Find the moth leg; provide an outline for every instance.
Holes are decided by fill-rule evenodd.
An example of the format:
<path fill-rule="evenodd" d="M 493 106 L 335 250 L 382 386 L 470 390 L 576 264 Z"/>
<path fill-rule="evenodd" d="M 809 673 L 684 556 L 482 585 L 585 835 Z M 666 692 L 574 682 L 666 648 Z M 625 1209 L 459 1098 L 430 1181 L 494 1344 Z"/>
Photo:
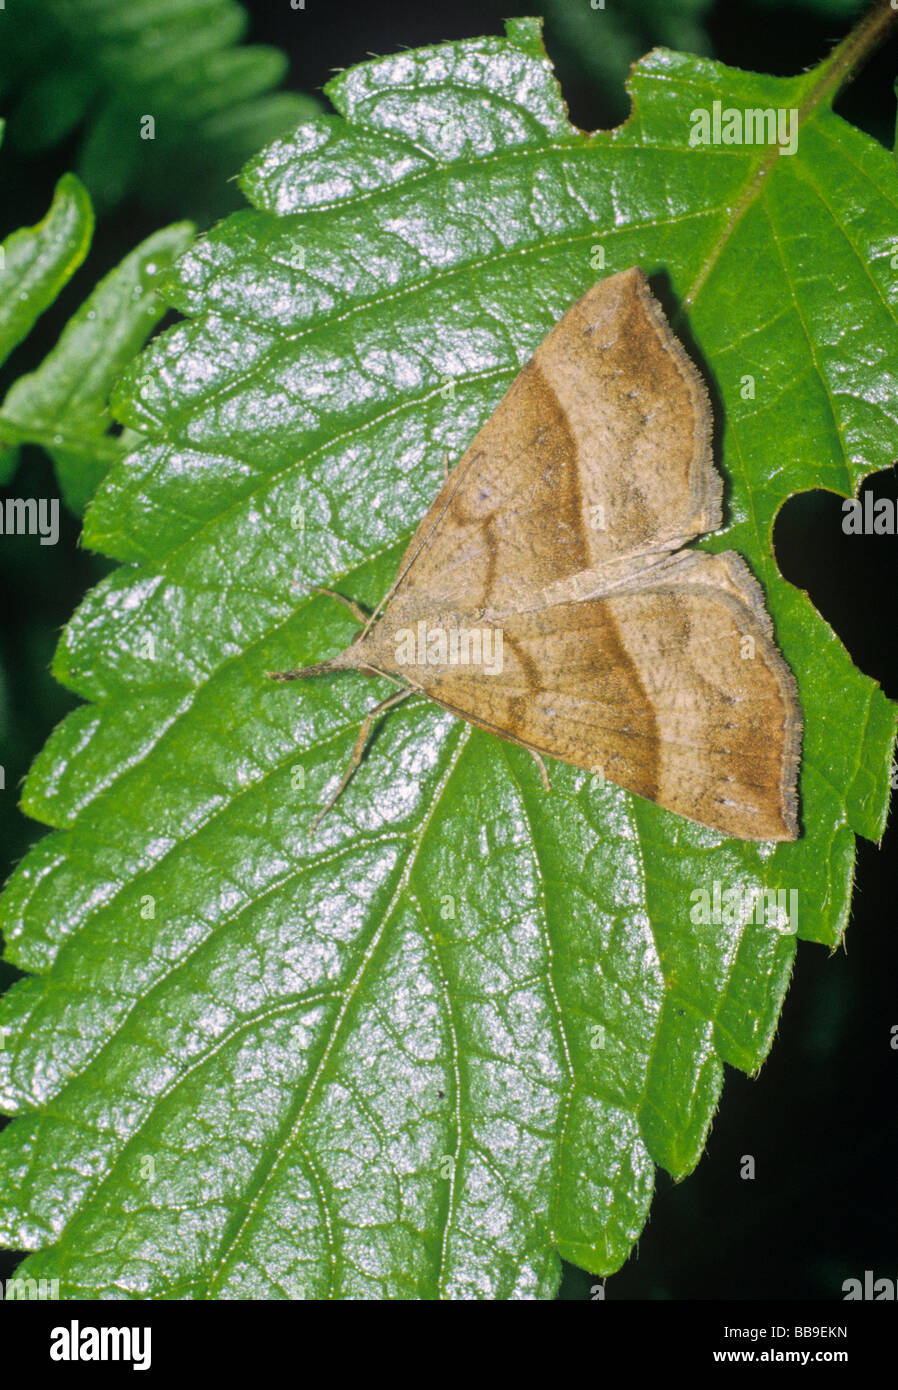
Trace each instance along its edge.
<path fill-rule="evenodd" d="M 352 615 L 361 626 L 366 626 L 369 616 L 359 605 L 343 596 L 327 588 L 314 586 L 308 592 L 330 597 L 340 603 L 349 610 Z"/>
<path fill-rule="evenodd" d="M 360 763 L 374 723 L 386 711 L 417 692 L 411 688 L 405 688 L 385 699 L 370 710 L 362 723 L 349 761 L 337 789 L 315 816 L 310 827 L 310 834 L 314 832 L 324 815 L 335 803 L 343 792 Z"/>
<path fill-rule="evenodd" d="M 528 748 L 540 771 L 544 787 L 547 792 L 551 792 L 551 787 L 546 767 L 540 754 L 532 748 Z"/>
<path fill-rule="evenodd" d="M 449 473 L 449 459 L 448 452 L 444 451 L 442 459 L 444 472 L 444 481 L 448 483 Z"/>

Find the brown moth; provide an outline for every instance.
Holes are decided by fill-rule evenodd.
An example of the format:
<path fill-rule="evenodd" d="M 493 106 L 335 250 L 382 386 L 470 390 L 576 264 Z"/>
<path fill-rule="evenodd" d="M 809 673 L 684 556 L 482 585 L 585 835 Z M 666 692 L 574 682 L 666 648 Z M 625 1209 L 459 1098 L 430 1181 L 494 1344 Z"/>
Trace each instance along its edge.
<path fill-rule="evenodd" d="M 336 798 L 357 765 L 374 715 L 417 690 L 465 720 L 542 755 L 564 760 L 721 833 L 749 840 L 791 840 L 797 837 L 797 786 L 802 720 L 794 678 L 775 644 L 761 589 L 738 554 L 681 549 L 688 541 L 721 527 L 722 481 L 712 462 L 710 404 L 704 384 L 650 292 L 644 273 L 637 266 L 598 282 L 556 323 L 452 472 L 409 544 L 393 587 L 353 644 L 330 660 L 295 671 L 268 673 L 278 681 L 349 669 L 387 677 L 404 687 L 366 719 Z"/>

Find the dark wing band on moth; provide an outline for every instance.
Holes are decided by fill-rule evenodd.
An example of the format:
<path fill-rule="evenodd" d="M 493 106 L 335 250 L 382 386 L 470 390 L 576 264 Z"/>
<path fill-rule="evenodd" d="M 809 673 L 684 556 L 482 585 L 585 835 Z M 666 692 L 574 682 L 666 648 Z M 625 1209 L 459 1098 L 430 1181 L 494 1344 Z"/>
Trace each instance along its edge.
<path fill-rule="evenodd" d="M 711 458 L 711 412 L 702 378 L 673 335 L 639 268 L 634 268 L 595 284 L 556 324 L 521 371 L 444 486 L 407 547 L 393 591 L 402 600 L 425 594 L 429 602 L 447 602 L 462 610 L 526 605 L 546 587 L 585 571 L 616 577 L 623 562 L 638 556 L 658 556 L 719 525 L 722 483 Z"/>
<path fill-rule="evenodd" d="M 539 753 L 603 775 L 616 784 L 723 833 L 749 839 L 793 840 L 797 835 L 797 779 L 802 725 L 791 673 L 769 636 L 769 626 L 737 592 L 716 583 L 723 558 L 696 554 L 686 582 L 662 588 L 644 584 L 622 594 L 547 607 L 540 612 L 512 615 L 503 627 L 504 655 L 501 677 L 479 667 L 417 668 L 412 683 L 455 715 Z M 739 648 L 750 637 L 754 655 L 743 660 Z"/>

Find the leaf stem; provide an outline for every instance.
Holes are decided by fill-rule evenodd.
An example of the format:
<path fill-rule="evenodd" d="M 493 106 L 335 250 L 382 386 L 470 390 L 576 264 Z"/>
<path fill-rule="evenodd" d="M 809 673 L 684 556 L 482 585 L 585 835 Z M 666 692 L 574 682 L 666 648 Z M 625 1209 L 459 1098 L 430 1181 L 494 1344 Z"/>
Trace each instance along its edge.
<path fill-rule="evenodd" d="M 93 437 L 73 434 L 58 429 L 29 424 L 22 424 L 0 414 L 0 451 L 24 444 L 38 444 L 48 452 L 57 449 L 89 459 L 112 463 L 123 457 L 126 451 L 113 438 L 106 436 Z"/>
<path fill-rule="evenodd" d="M 863 17 L 817 68 L 818 77 L 809 106 L 828 98 L 831 103 L 843 85 L 855 77 L 860 68 L 886 36 L 889 29 L 898 19 L 898 10 L 894 9 L 889 0 L 877 0 Z"/>
<path fill-rule="evenodd" d="M 809 70 L 806 75 L 806 95 L 799 109 L 798 122 L 801 127 L 816 107 L 825 101 L 830 105 L 840 89 L 858 70 L 898 17 L 889 0 L 878 0 L 863 18 L 820 64 Z M 707 256 L 694 281 L 682 298 L 680 311 L 671 318 L 671 326 L 678 332 L 681 317 L 693 305 L 708 279 L 723 247 L 750 206 L 759 195 L 766 179 L 780 155 L 779 148 L 775 147 L 762 156 L 747 187 L 733 208 L 727 225 L 720 235 L 711 253 Z"/>

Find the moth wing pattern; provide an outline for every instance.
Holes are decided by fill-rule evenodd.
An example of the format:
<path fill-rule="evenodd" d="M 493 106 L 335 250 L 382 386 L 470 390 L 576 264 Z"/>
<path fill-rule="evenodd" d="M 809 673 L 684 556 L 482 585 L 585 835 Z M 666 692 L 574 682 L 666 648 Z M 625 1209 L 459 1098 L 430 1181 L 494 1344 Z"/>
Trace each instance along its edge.
<path fill-rule="evenodd" d="M 456 466 L 415 533 L 402 562 L 393 602 L 449 603 L 465 611 L 527 606 L 540 601 L 544 590 L 587 570 L 608 584 L 720 525 L 722 481 L 713 464 L 711 413 L 704 381 L 672 332 L 640 269 L 636 267 L 599 281 L 570 308 L 542 342 Z"/>
<path fill-rule="evenodd" d="M 798 834 L 796 789 L 802 726 L 793 675 L 775 645 L 759 587 L 735 551 L 712 555 L 686 550 L 610 594 L 513 613 L 504 618 L 501 679 L 480 665 L 416 665 L 411 678 L 416 686 L 458 716 L 537 752 L 595 773 L 666 808 L 727 834 L 761 840 L 793 840 Z M 393 666 L 390 624 L 383 628 L 377 657 L 386 668 Z M 476 614 L 456 617 L 460 628 L 476 626 Z"/>
<path fill-rule="evenodd" d="M 622 787 L 727 835 L 759 840 L 792 840 L 798 835 L 797 787 L 802 721 L 794 678 L 776 645 L 760 587 L 736 552 L 711 554 L 682 547 L 721 525 L 722 481 L 713 464 L 711 411 L 705 385 L 652 295 L 643 271 L 635 266 L 593 285 L 550 331 L 448 478 L 406 551 L 382 614 L 352 646 L 329 661 L 277 676 L 282 680 L 344 668 L 384 674 L 426 694 L 462 718 L 547 756 L 602 774 Z M 458 660 L 446 642 L 412 660 L 400 655 L 420 630 L 503 638 L 502 668 Z"/>

